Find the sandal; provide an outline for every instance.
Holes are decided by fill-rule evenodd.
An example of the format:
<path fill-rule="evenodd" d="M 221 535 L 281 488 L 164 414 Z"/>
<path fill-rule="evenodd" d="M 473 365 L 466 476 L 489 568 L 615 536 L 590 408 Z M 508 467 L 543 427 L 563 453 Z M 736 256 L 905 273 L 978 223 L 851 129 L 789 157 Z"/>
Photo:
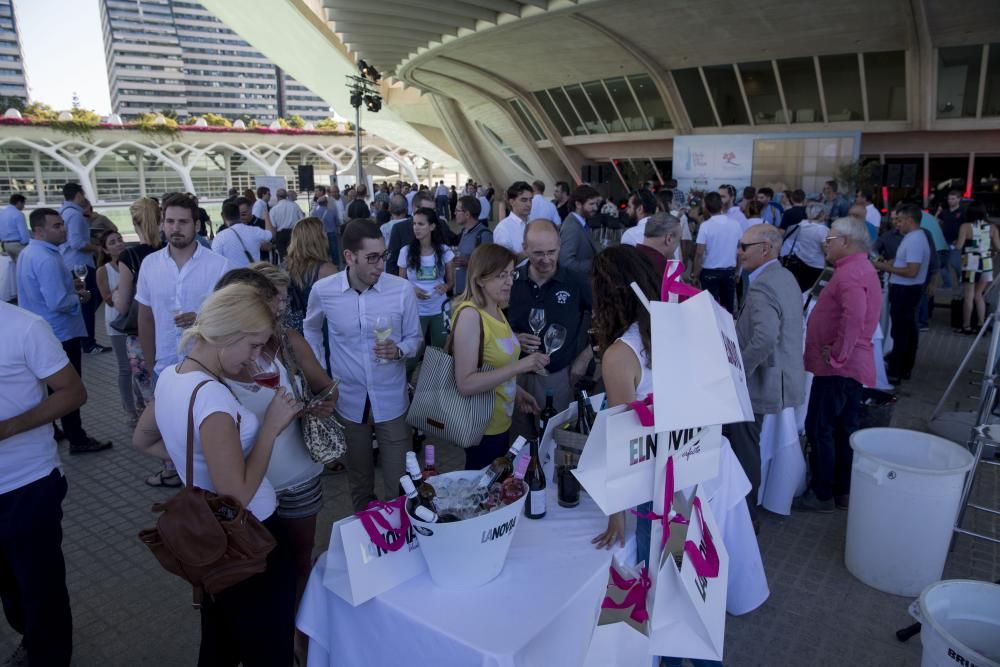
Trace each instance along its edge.
<path fill-rule="evenodd" d="M 168 472 L 161 470 L 145 479 L 146 484 L 153 487 L 174 488 L 182 487 L 183 483 L 176 472 Z"/>

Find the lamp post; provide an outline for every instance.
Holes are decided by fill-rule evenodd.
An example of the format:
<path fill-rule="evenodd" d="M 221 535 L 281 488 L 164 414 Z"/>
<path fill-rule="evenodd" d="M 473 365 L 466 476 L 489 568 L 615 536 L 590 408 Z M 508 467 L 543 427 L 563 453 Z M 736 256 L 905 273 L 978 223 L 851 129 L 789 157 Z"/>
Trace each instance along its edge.
<path fill-rule="evenodd" d="M 361 114 L 360 109 L 363 103 L 369 112 L 376 113 L 381 109 L 382 101 L 378 85 L 382 75 L 373 67 L 367 64 L 364 60 L 360 58 L 358 65 L 361 76 L 347 75 L 347 85 L 350 92 L 350 102 L 355 111 L 356 120 L 355 124 L 356 154 L 356 185 L 360 185 L 363 181 L 363 174 L 361 144 Z"/>

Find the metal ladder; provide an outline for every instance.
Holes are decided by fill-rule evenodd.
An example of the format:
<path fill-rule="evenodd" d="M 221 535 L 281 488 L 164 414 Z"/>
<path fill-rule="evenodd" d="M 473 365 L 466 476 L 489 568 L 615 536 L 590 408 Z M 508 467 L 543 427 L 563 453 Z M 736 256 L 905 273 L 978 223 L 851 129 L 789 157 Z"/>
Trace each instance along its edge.
<path fill-rule="evenodd" d="M 995 451 L 1000 447 L 1000 424 L 990 424 L 990 418 L 999 392 L 997 383 L 1000 379 L 995 375 L 985 376 L 983 382 L 983 392 L 976 418 L 976 422 L 971 431 L 970 438 L 967 444 L 969 450 L 974 456 L 974 463 L 966 477 L 961 499 L 959 512 L 956 519 L 954 530 L 955 536 L 960 534 L 1000 544 L 1000 537 L 963 528 L 962 523 L 968 509 L 989 513 L 995 516 L 1000 516 L 1000 508 L 988 507 L 969 501 L 980 465 L 1000 466 L 1000 461 L 993 458 L 983 458 L 984 449 L 989 448 Z"/>

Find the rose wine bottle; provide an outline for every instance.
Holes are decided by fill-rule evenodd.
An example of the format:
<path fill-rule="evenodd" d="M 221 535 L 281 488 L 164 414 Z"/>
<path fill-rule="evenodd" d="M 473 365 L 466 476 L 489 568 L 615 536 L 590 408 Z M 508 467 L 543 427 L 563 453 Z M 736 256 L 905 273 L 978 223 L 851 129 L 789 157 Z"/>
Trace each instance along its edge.
<path fill-rule="evenodd" d="M 477 486 L 480 489 L 487 489 L 495 483 L 501 483 L 513 474 L 513 464 L 520 453 L 526 441 L 523 437 L 518 437 L 505 455 L 494 460 L 488 467 L 484 469 L 478 481 Z"/>
<path fill-rule="evenodd" d="M 505 480 L 501 486 L 500 498 L 502 505 L 509 505 L 520 499 L 527 492 L 527 486 L 524 481 L 525 474 L 528 466 L 529 461 L 527 457 L 522 456 L 518 458 L 513 475 Z"/>
<path fill-rule="evenodd" d="M 425 462 L 422 474 L 424 480 L 439 474 L 439 472 L 435 466 L 435 450 L 434 445 L 426 444 L 424 446 Z"/>
<path fill-rule="evenodd" d="M 540 460 L 538 450 L 538 440 L 535 438 L 529 441 L 530 451 L 530 458 L 524 478 L 528 486 L 528 497 L 525 504 L 525 514 L 528 519 L 540 519 L 546 515 L 546 478 Z"/>

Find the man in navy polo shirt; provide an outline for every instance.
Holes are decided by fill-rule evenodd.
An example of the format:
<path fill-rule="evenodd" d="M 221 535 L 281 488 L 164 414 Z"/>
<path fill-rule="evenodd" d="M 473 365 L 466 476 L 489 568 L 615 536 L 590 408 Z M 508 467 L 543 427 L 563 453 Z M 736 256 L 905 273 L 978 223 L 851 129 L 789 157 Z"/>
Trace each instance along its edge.
<path fill-rule="evenodd" d="M 518 384 L 532 394 L 541 407 L 545 405 L 546 389 L 553 392 L 554 406 L 557 411 L 565 409 L 573 397 L 573 386 L 585 373 L 593 356 L 586 335 L 592 307 L 591 294 L 588 282 L 559 264 L 560 239 L 558 230 L 550 221 L 541 219 L 529 222 L 524 231 L 524 249 L 527 259 L 518 266 L 518 275 L 513 285 L 507 313 L 508 322 L 520 341 L 522 354 L 530 354 L 541 349 L 545 330 L 535 337 L 529 324 L 531 309 L 544 308 L 546 328 L 554 324 L 559 324 L 566 328 L 567 334 L 563 346 L 553 354 L 546 375 L 529 374 L 518 377 Z M 527 434 L 527 422 L 515 416 L 514 429 L 517 434 Z"/>

